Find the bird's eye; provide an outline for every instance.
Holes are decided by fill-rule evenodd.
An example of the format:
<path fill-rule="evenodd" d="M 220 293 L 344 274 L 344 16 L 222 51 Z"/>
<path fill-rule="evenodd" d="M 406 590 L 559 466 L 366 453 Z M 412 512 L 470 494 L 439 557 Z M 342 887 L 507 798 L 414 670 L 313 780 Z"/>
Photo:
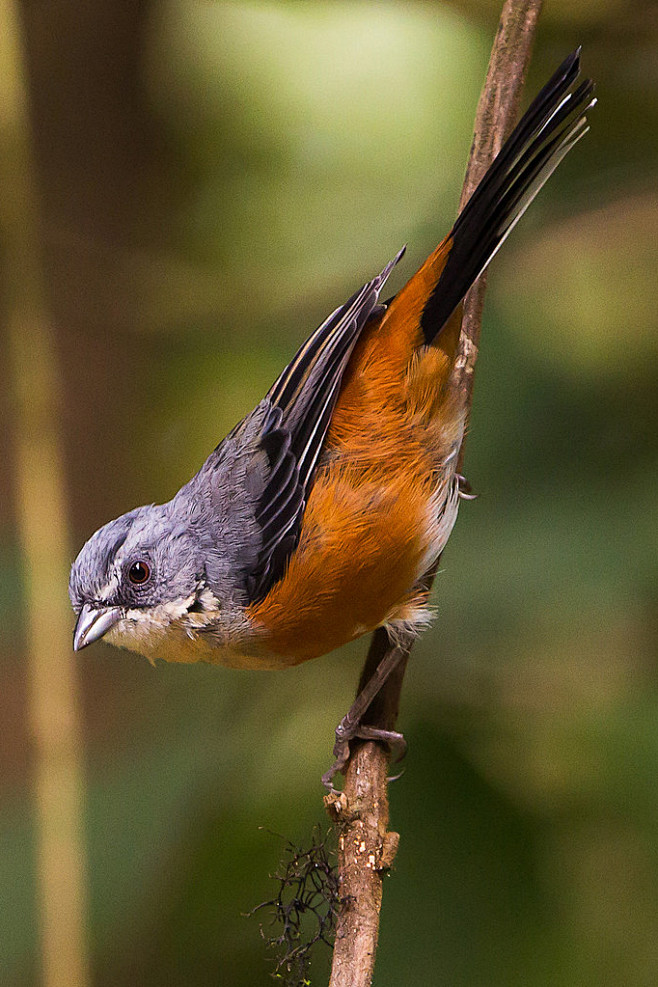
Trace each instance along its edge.
<path fill-rule="evenodd" d="M 149 579 L 151 572 L 149 565 L 144 560 L 137 560 L 131 564 L 128 573 L 128 577 L 133 584 L 140 585 L 144 584 Z"/>

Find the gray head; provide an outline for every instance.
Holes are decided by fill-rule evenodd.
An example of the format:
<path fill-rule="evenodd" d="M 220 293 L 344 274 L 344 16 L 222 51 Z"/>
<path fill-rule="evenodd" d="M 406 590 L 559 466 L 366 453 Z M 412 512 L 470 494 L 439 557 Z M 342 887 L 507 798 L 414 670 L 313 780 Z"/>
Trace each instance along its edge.
<path fill-rule="evenodd" d="M 101 527 L 85 544 L 72 567 L 69 585 L 70 598 L 78 618 L 74 636 L 74 650 L 78 650 L 107 634 L 114 643 L 141 650 L 139 643 L 131 643 L 132 633 L 137 626 L 156 621 L 162 624 L 190 610 L 206 586 L 202 553 L 189 525 L 174 512 L 171 503 L 159 506 L 153 505 L 138 508 Z"/>

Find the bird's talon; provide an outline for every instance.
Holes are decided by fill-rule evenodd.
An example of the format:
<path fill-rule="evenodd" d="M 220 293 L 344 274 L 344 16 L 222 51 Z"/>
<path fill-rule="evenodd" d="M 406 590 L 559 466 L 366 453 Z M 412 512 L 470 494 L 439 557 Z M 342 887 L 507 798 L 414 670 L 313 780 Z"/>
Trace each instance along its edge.
<path fill-rule="evenodd" d="M 408 752 L 408 745 L 406 740 L 402 734 L 400 734 L 400 740 L 395 750 L 395 747 L 391 747 L 392 763 L 397 764 L 404 760 Z"/>
<path fill-rule="evenodd" d="M 329 770 L 322 775 L 322 784 L 330 794 L 336 794 L 340 791 L 333 786 L 333 778 L 340 770 L 340 768 L 336 762 Z"/>
<path fill-rule="evenodd" d="M 329 792 L 336 792 L 338 791 L 333 784 L 333 779 L 336 774 L 343 773 L 349 759 L 351 751 L 348 739 L 338 734 L 344 734 L 339 725 L 336 730 L 336 740 L 333 750 L 335 761 L 329 770 L 322 775 L 322 783 Z"/>
<path fill-rule="evenodd" d="M 390 751 L 392 763 L 399 763 L 406 755 L 408 746 L 403 734 L 397 731 L 367 726 L 359 726 L 355 734 L 355 738 L 366 740 L 372 740 L 387 745 Z"/>
<path fill-rule="evenodd" d="M 322 784 L 331 792 L 337 791 L 333 784 L 333 779 L 337 773 L 344 773 L 351 754 L 350 742 L 354 740 L 373 741 L 383 744 L 389 748 L 392 763 L 398 763 L 406 756 L 408 745 L 402 733 L 395 731 L 360 724 L 347 726 L 342 721 L 336 729 L 336 740 L 333 751 L 335 760 L 331 768 L 322 775 Z M 399 774 L 387 780 L 398 780 Z"/>
<path fill-rule="evenodd" d="M 458 482 L 458 495 L 460 499 L 470 501 L 477 499 L 479 495 L 474 493 L 473 493 L 471 485 L 463 474 L 455 474 Z"/>

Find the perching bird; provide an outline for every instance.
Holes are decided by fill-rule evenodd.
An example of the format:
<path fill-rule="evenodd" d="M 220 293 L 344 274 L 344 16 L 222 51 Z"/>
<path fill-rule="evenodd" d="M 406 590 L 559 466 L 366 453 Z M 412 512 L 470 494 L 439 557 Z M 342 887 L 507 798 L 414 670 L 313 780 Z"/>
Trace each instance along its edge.
<path fill-rule="evenodd" d="M 73 644 L 76 651 L 101 638 L 154 659 L 268 669 L 290 666 L 317 657 L 382 625 L 390 634 L 416 632 L 428 624 L 427 594 L 420 582 L 442 552 L 456 519 L 462 483 L 456 468 L 465 425 L 464 395 L 451 378 L 460 330 L 462 299 L 560 161 L 587 130 L 585 114 L 594 102 L 589 79 L 573 90 L 579 70 L 579 51 L 565 61 L 530 106 L 448 234 L 408 283 L 384 305 L 378 298 L 402 251 L 312 334 L 257 407 L 214 450 L 198 472 L 167 504 L 140 507 L 101 527 L 84 546 L 71 569 L 70 596 L 77 618 Z"/>

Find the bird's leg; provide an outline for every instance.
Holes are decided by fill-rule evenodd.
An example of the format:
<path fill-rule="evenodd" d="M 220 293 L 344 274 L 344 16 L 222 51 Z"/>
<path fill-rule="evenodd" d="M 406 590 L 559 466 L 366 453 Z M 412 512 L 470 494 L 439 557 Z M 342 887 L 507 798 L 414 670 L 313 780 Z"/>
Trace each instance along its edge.
<path fill-rule="evenodd" d="M 336 759 L 333 765 L 322 777 L 323 784 L 332 792 L 334 775 L 344 770 L 350 755 L 350 742 L 356 739 L 373 740 L 388 744 L 395 756 L 395 760 L 400 760 L 406 752 L 407 745 L 402 733 L 367 725 L 361 723 L 362 718 L 386 681 L 406 655 L 406 650 L 402 646 L 397 646 L 386 653 L 370 678 L 357 696 L 354 702 L 336 728 L 335 735 L 336 739 L 333 752 Z"/>

